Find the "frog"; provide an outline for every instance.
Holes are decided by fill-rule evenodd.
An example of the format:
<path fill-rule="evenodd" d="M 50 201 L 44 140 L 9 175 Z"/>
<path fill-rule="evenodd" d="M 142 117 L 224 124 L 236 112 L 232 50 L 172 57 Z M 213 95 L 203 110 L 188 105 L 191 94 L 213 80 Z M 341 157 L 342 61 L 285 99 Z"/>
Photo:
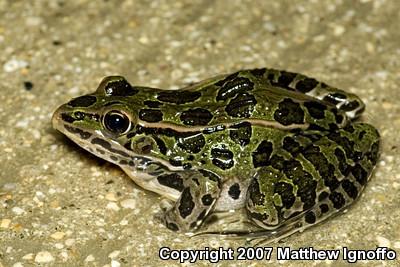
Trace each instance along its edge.
<path fill-rule="evenodd" d="M 299 73 L 268 68 L 256 68 L 220 75 L 173 90 L 131 85 L 124 77 L 118 75 L 105 77 L 94 92 L 77 97 L 62 105 L 53 113 L 52 126 L 89 152 L 118 166 L 141 188 L 157 193 L 168 201 L 156 218 L 170 230 L 185 233 L 195 233 L 207 227 L 207 219 L 218 212 L 242 210 L 248 221 L 258 230 L 240 231 L 220 230 L 220 234 L 251 237 L 278 238 L 306 229 L 346 209 L 359 198 L 371 176 L 379 158 L 380 138 L 378 130 L 373 126 L 359 120 L 366 106 L 358 96 Z"/>

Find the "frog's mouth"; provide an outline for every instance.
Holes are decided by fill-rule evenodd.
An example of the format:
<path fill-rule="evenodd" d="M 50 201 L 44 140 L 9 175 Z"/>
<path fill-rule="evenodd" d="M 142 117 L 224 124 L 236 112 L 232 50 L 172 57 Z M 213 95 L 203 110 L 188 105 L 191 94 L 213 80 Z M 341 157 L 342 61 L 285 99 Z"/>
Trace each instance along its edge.
<path fill-rule="evenodd" d="M 93 154 L 101 158 L 114 164 L 118 165 L 124 169 L 129 169 L 132 175 L 139 175 L 144 174 L 152 176 L 160 175 L 166 168 L 170 168 L 169 163 L 162 160 L 156 160 L 151 157 L 137 154 L 126 148 L 118 142 L 104 135 L 103 131 L 91 128 L 89 132 L 85 127 L 81 127 L 78 119 L 77 119 L 70 114 L 70 111 L 66 110 L 63 105 L 54 112 L 52 119 L 53 128 L 61 132 L 81 147 Z"/>
<path fill-rule="evenodd" d="M 177 170 L 179 167 L 170 166 L 170 163 L 159 159 L 155 159 L 148 156 L 140 155 L 136 154 L 132 151 L 127 149 L 122 145 L 116 141 L 109 138 L 103 134 L 101 130 L 96 129 L 89 132 L 84 128 L 74 123 L 73 118 L 66 109 L 62 106 L 54 112 L 52 119 L 53 128 L 64 134 L 70 139 L 81 147 L 98 157 L 117 165 L 123 169 L 136 184 L 145 189 L 158 193 L 167 197 L 172 200 L 176 200 L 180 193 L 172 188 L 160 187 L 155 178 L 162 174 L 167 170 Z"/>

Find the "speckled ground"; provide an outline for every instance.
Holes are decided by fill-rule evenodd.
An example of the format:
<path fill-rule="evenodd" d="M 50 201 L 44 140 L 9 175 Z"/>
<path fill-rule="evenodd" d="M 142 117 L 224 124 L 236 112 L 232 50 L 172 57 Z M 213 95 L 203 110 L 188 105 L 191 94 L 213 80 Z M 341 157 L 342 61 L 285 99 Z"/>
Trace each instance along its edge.
<path fill-rule="evenodd" d="M 159 247 L 166 246 L 176 249 L 201 249 L 205 247 L 237 247 L 245 244 L 243 240 L 224 240 L 218 237 L 190 239 L 167 230 L 152 219 L 159 208 L 160 197 L 136 187 L 121 170 L 90 155 L 51 128 L 50 118 L 56 107 L 73 97 L 93 91 L 103 76 L 114 74 L 124 75 L 134 84 L 174 88 L 220 73 L 225 73 L 239 69 L 265 66 L 305 73 L 331 84 L 358 94 L 367 104 L 365 119 L 379 128 L 383 140 L 381 160 L 374 176 L 359 201 L 346 213 L 304 232 L 284 239 L 279 245 L 295 248 L 312 246 L 317 249 L 332 249 L 346 246 L 352 249 L 373 249 L 377 246 L 389 247 L 400 253 L 400 164 L 399 159 L 400 85 L 400 2 L 395 0 L 357 1 L 204 1 L 195 5 L 192 1 L 106 1 L 13 1 L 1 0 L 0 5 L 0 172 L 0 266 L 135 266 L 180 265 L 177 261 L 162 262 L 158 256 Z M 277 261 L 274 252 L 270 262 L 287 266 L 344 266 L 346 262 Z M 400 266 L 398 261 L 370 261 L 362 266 Z M 222 261 L 219 266 L 260 265 L 260 261 L 240 262 Z M 198 265 L 207 265 L 209 261 L 203 261 Z"/>

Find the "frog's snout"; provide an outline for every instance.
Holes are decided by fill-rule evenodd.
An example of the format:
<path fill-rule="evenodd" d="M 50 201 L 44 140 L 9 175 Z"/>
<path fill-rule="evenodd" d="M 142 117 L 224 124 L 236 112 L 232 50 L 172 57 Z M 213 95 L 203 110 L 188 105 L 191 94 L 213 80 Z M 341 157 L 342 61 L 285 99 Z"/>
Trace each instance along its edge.
<path fill-rule="evenodd" d="M 59 130 L 61 117 L 62 111 L 62 107 L 64 106 L 61 106 L 57 108 L 53 114 L 52 117 L 51 121 L 52 123 L 53 128 Z"/>

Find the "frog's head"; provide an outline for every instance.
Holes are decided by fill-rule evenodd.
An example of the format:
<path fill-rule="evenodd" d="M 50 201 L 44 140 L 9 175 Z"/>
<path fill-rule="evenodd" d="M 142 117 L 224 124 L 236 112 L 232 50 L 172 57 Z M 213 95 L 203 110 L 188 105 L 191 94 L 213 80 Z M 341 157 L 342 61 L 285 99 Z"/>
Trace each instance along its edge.
<path fill-rule="evenodd" d="M 138 111 L 143 107 L 143 101 L 137 96 L 141 88 L 131 86 L 122 76 L 110 76 L 103 79 L 98 88 L 94 93 L 78 97 L 59 107 L 55 112 L 52 119 L 53 127 L 61 132 L 85 149 L 96 155 L 122 167 L 131 167 L 135 166 L 136 169 L 149 169 L 148 165 L 152 162 L 154 157 L 149 156 L 153 146 L 152 139 L 142 135 L 135 135 L 135 129 L 138 119 Z"/>

